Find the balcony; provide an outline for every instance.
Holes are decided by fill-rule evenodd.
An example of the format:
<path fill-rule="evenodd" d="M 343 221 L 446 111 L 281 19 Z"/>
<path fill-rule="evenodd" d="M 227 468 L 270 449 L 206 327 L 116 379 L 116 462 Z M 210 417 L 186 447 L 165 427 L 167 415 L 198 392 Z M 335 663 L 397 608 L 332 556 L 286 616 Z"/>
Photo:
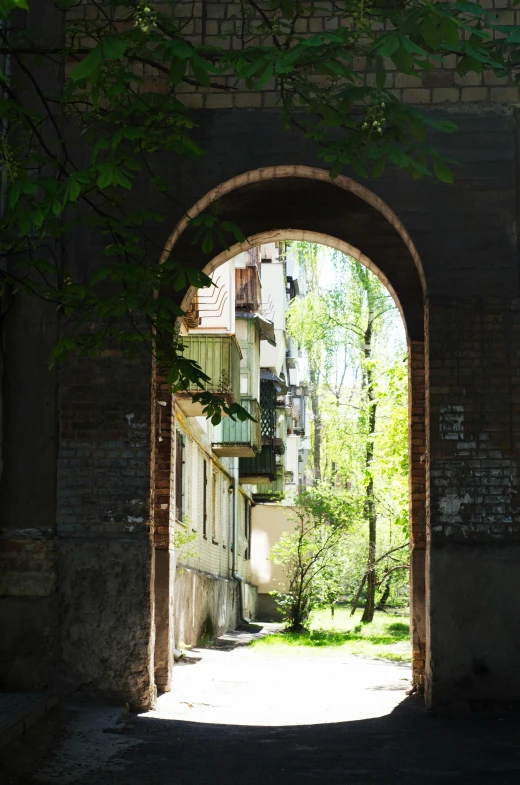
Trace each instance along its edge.
<path fill-rule="evenodd" d="M 244 421 L 234 420 L 228 417 L 224 418 L 219 425 L 214 428 L 212 447 L 214 452 L 221 457 L 254 458 L 261 449 L 261 434 L 260 425 L 261 413 L 259 404 L 256 400 L 249 398 L 241 398 L 240 403 L 256 421 L 248 420 Z"/>
<path fill-rule="evenodd" d="M 210 381 L 203 383 L 203 390 L 219 396 L 228 404 L 240 402 L 240 363 L 242 356 L 239 345 L 234 335 L 211 335 L 194 333 L 187 336 L 182 336 L 183 352 L 184 357 L 195 361 L 201 368 L 204 374 L 210 377 Z M 203 416 L 203 405 L 192 400 L 192 395 L 202 391 L 195 386 L 177 394 L 176 400 L 181 409 L 186 416 Z"/>
<path fill-rule="evenodd" d="M 259 503 L 273 501 L 281 499 L 285 495 L 286 483 L 286 479 L 284 467 L 278 464 L 276 471 L 276 475 L 275 480 L 267 484 L 263 484 L 253 496 L 254 501 Z"/>
<path fill-rule="evenodd" d="M 260 297 L 261 287 L 259 274 L 256 266 L 247 266 L 249 267 L 235 269 L 235 307 L 237 312 L 257 312 L 260 306 Z"/>
<path fill-rule="evenodd" d="M 251 458 L 241 458 L 239 462 L 239 472 L 240 482 L 244 484 L 268 484 L 275 481 L 277 469 L 275 454 L 272 445 L 265 445 L 255 457 Z"/>

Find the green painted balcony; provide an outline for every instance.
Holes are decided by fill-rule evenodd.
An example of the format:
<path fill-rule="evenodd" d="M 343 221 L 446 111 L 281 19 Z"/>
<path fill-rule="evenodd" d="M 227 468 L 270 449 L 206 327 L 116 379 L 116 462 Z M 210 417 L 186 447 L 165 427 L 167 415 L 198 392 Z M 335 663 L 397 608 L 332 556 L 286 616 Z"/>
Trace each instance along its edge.
<path fill-rule="evenodd" d="M 244 421 L 234 420 L 229 417 L 224 418 L 219 425 L 214 428 L 212 446 L 214 452 L 221 457 L 254 458 L 261 449 L 261 430 L 260 426 L 261 414 L 259 403 L 255 399 L 243 397 L 239 402 L 256 421 L 248 420 Z"/>
<path fill-rule="evenodd" d="M 195 361 L 206 375 L 210 377 L 210 381 L 204 384 L 204 390 L 208 391 L 223 398 L 227 404 L 240 402 L 240 363 L 242 355 L 237 339 L 234 335 L 213 335 L 193 333 L 186 336 L 182 336 L 183 356 Z M 191 396 L 201 391 L 195 386 L 188 390 L 178 393 L 176 399 L 181 409 L 186 416 L 203 416 L 203 405 L 193 401 Z"/>
<path fill-rule="evenodd" d="M 239 478 L 241 483 L 246 484 L 267 484 L 273 482 L 276 478 L 276 467 L 277 469 L 275 454 L 273 450 L 273 445 L 263 445 L 261 450 L 255 457 L 249 458 L 241 458 L 239 462 Z"/>
<path fill-rule="evenodd" d="M 276 468 L 276 475 L 275 480 L 267 484 L 263 484 L 257 489 L 257 493 L 253 494 L 253 499 L 257 502 L 265 502 L 274 501 L 281 498 L 285 495 L 286 483 L 285 471 L 283 465 L 278 465 Z"/>

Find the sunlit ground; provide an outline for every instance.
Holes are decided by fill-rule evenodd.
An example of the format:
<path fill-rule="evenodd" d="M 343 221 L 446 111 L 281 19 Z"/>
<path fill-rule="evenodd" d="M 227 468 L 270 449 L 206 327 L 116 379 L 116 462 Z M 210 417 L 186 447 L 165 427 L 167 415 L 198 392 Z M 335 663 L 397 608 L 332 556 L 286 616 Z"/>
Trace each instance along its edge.
<path fill-rule="evenodd" d="M 410 685 L 409 662 L 381 659 L 381 652 L 397 656 L 409 656 L 404 628 L 408 624 L 407 617 L 379 614 L 369 631 L 368 626 L 357 632 L 359 618 L 347 618 L 348 612 L 340 611 L 333 623 L 326 613 L 314 620 L 314 630 L 306 637 L 271 635 L 248 646 L 241 645 L 231 651 L 218 648 L 195 649 L 189 652 L 191 662 L 179 664 L 174 668 L 172 691 L 161 696 L 155 711 L 146 713 L 145 717 L 207 723 L 252 726 L 310 725 L 366 719 L 387 715 L 403 700 Z"/>
<path fill-rule="evenodd" d="M 391 612 L 376 612 L 373 623 L 361 624 L 362 611 L 358 610 L 352 618 L 350 608 L 336 608 L 333 618 L 329 610 L 319 610 L 313 615 L 309 632 L 297 633 L 284 632 L 267 636 L 253 643 L 254 651 L 263 651 L 267 646 L 273 654 L 294 656 L 303 653 L 307 655 L 312 652 L 321 656 L 336 655 L 339 647 L 343 652 L 372 658 L 389 660 L 397 662 L 409 662 L 411 658 L 409 615 L 407 610 Z"/>

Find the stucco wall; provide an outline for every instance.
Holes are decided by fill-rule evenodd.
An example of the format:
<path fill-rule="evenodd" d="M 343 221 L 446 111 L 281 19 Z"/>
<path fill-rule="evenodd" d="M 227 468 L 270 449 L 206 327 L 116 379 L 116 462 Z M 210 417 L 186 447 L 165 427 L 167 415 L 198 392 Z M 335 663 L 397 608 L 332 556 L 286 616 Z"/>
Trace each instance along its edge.
<path fill-rule="evenodd" d="M 203 573 L 193 569 L 178 567 L 176 575 L 174 594 L 174 626 L 176 647 L 195 646 L 204 638 L 214 639 L 229 629 L 236 628 L 240 621 L 239 587 L 236 581 Z M 253 618 L 256 604 L 256 588 L 246 582 L 243 586 L 243 612 L 246 617 Z"/>
<path fill-rule="evenodd" d="M 153 678 L 152 623 L 152 571 L 151 544 L 147 539 L 114 538 L 96 542 L 66 541 L 60 546 L 60 588 L 61 654 L 59 685 L 62 690 L 91 699 L 100 695 L 119 702 L 127 702 L 136 708 L 150 706 L 154 701 Z"/>
<path fill-rule="evenodd" d="M 289 532 L 294 530 L 294 511 L 291 507 L 274 504 L 259 504 L 252 509 L 252 571 L 253 583 L 258 586 L 257 619 L 261 621 L 279 620 L 279 616 L 274 598 L 269 595 L 271 591 L 285 591 L 286 581 L 282 568 L 272 562 L 269 558 L 270 550 L 280 538 L 283 532 Z"/>

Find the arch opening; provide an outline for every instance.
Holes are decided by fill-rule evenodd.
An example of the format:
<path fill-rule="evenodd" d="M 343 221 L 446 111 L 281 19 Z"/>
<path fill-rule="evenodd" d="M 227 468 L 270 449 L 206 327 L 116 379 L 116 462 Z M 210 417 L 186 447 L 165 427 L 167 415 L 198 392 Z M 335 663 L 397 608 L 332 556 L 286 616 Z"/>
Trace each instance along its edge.
<path fill-rule="evenodd" d="M 273 242 L 296 241 L 316 243 L 335 249 L 360 262 L 378 277 L 393 298 L 401 314 L 407 335 L 409 368 L 409 455 L 410 511 L 412 550 L 411 560 L 413 669 L 414 681 L 422 685 L 425 656 L 425 579 L 424 555 L 426 514 L 424 498 L 425 478 L 423 457 L 425 449 L 424 362 L 424 278 L 418 252 L 396 215 L 372 192 L 345 177 L 331 183 L 328 173 L 307 167 L 273 167 L 244 174 L 218 187 L 198 201 L 172 233 L 166 246 L 163 259 L 172 254 L 210 275 L 239 253 Z M 209 208 L 217 210 L 221 219 L 233 219 L 245 232 L 247 239 L 213 256 L 203 253 L 194 244 L 190 219 Z M 182 308 L 187 309 L 195 290 L 191 289 L 184 293 Z M 235 480 L 230 474 L 229 488 Z M 156 604 L 162 602 L 156 595 Z"/>

